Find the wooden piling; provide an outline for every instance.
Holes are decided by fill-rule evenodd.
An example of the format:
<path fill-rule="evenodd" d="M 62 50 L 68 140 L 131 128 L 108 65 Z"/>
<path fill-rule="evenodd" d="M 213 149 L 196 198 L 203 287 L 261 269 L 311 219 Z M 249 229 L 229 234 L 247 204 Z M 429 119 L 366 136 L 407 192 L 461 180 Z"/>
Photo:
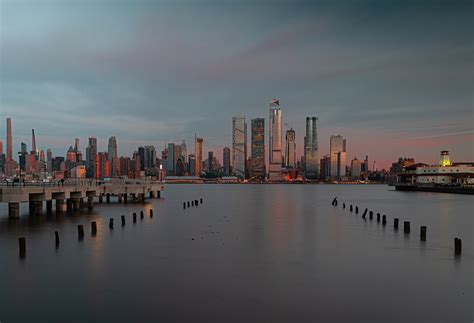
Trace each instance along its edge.
<path fill-rule="evenodd" d="M 137 217 L 136 213 L 133 213 L 133 223 L 136 223 Z"/>
<path fill-rule="evenodd" d="M 405 234 L 409 234 L 410 232 L 410 221 L 404 221 L 404 232 Z"/>
<path fill-rule="evenodd" d="M 195 206 L 198 206 L 198 200 L 195 200 L 195 204 L 194 202 Z"/>
<path fill-rule="evenodd" d="M 369 219 L 372 220 L 373 218 L 373 211 L 369 211 Z"/>
<path fill-rule="evenodd" d="M 84 237 L 84 230 L 83 225 L 79 225 L 77 226 L 78 230 L 78 237 L 79 239 L 83 239 Z"/>
<path fill-rule="evenodd" d="M 346 206 L 344 202 L 343 204 L 343 208 L 344 210 Z"/>
<path fill-rule="evenodd" d="M 380 222 L 380 213 L 377 213 L 377 222 Z"/>
<path fill-rule="evenodd" d="M 200 204 L 204 203 L 203 202 L 203 198 L 200 198 Z"/>
<path fill-rule="evenodd" d="M 96 221 L 92 221 L 91 224 L 91 235 L 95 236 L 97 233 L 97 225 Z"/>
<path fill-rule="evenodd" d="M 55 231 L 55 244 L 57 247 L 60 243 L 59 232 L 57 231 Z"/>
<path fill-rule="evenodd" d="M 399 218 L 394 218 L 394 230 L 398 230 L 399 224 Z"/>
<path fill-rule="evenodd" d="M 153 209 L 150 209 L 149 214 L 150 218 L 153 218 Z"/>
<path fill-rule="evenodd" d="M 355 213 L 358 214 L 358 206 L 356 206 L 355 209 Z"/>
<path fill-rule="evenodd" d="M 456 238 L 454 239 L 455 249 L 455 255 L 461 255 L 462 247 L 462 242 L 460 238 Z"/>
<path fill-rule="evenodd" d="M 425 226 L 420 226 L 420 241 L 426 241 L 427 227 Z"/>
<path fill-rule="evenodd" d="M 382 225 L 385 226 L 386 226 L 386 221 L 387 223 L 386 216 L 387 215 L 383 215 L 382 218 Z"/>
<path fill-rule="evenodd" d="M 22 258 L 26 256 L 26 239 L 25 237 L 21 237 L 18 239 L 19 243 L 19 254 Z"/>
<path fill-rule="evenodd" d="M 186 207 L 186 202 L 183 202 L 183 209 L 187 208 Z"/>
<path fill-rule="evenodd" d="M 193 208 L 194 205 L 194 201 L 191 201 L 191 205 Z"/>
<path fill-rule="evenodd" d="M 142 211 L 140 211 L 140 219 L 143 219 L 144 217 L 144 212 Z"/>
<path fill-rule="evenodd" d="M 109 228 L 112 229 L 113 229 L 114 220 L 115 219 L 111 218 L 109 220 Z"/>
<path fill-rule="evenodd" d="M 122 226 L 125 226 L 125 217 L 123 214 L 121 217 Z"/>
<path fill-rule="evenodd" d="M 190 207 L 190 201 L 187 201 L 187 207 Z"/>
<path fill-rule="evenodd" d="M 350 212 L 352 212 L 353 211 L 353 207 L 351 203 L 350 208 Z"/>

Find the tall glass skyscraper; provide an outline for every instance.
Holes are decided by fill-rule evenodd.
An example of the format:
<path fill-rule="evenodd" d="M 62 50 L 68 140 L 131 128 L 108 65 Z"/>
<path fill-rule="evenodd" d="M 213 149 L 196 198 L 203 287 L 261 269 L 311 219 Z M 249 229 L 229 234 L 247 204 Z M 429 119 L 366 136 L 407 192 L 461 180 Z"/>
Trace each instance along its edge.
<path fill-rule="evenodd" d="M 93 137 L 89 137 L 89 144 L 87 148 L 86 147 L 87 173 L 87 177 L 90 178 L 97 178 L 97 164 L 96 166 L 97 160 L 97 138 Z"/>
<path fill-rule="evenodd" d="M 286 135 L 285 158 L 285 167 L 290 168 L 295 168 L 296 166 L 296 135 L 295 130 L 291 129 L 286 131 Z"/>
<path fill-rule="evenodd" d="M 318 165 L 318 133 L 317 135 L 318 127 L 318 117 L 306 117 L 306 133 L 304 143 L 304 157 L 305 173 L 305 177 L 309 179 L 317 179 L 319 166 Z"/>
<path fill-rule="evenodd" d="M 331 178 L 338 180 L 346 176 L 346 140 L 342 136 L 338 135 L 339 136 L 330 136 L 330 172 Z"/>
<path fill-rule="evenodd" d="M 203 138 L 196 138 L 195 141 L 195 147 L 196 153 L 195 151 L 196 156 L 195 175 L 196 176 L 200 176 L 202 172 L 202 152 L 203 142 Z"/>
<path fill-rule="evenodd" d="M 223 150 L 223 170 L 224 176 L 229 176 L 230 174 L 230 158 L 231 154 L 230 152 L 230 148 L 226 147 L 224 147 Z"/>
<path fill-rule="evenodd" d="M 108 146 L 108 152 L 109 172 L 109 176 L 111 177 L 118 176 L 118 170 L 119 166 L 118 163 L 117 144 L 116 137 L 112 135 L 109 139 Z"/>
<path fill-rule="evenodd" d="M 232 124 L 232 160 L 233 168 L 235 175 L 241 178 L 245 178 L 245 166 L 247 154 L 247 125 L 245 121 L 245 117 L 241 116 L 236 116 L 238 117 L 233 117 Z"/>
<path fill-rule="evenodd" d="M 265 122 L 263 118 L 256 118 L 251 120 L 251 177 L 256 178 L 265 179 L 265 141 L 264 137 L 265 129 L 264 124 Z"/>
<path fill-rule="evenodd" d="M 269 119 L 269 171 L 268 180 L 281 180 L 282 150 L 282 119 L 281 108 L 279 102 L 279 100 L 273 99 L 270 104 L 269 110 L 270 114 Z"/>

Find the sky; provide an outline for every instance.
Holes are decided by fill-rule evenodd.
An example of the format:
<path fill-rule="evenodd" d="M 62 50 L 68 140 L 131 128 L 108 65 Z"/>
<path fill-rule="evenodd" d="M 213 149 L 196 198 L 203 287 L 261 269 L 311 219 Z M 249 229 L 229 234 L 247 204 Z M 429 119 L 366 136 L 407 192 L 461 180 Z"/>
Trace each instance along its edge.
<path fill-rule="evenodd" d="M 21 140 L 31 146 L 31 128 L 35 129 L 38 146 L 42 149 L 52 148 L 54 155 L 64 155 L 76 136 L 80 138 L 83 152 L 89 136 L 97 136 L 100 150 L 106 150 L 108 136 L 116 135 L 120 155 L 131 155 L 140 145 L 153 144 L 160 153 L 166 142 L 185 142 L 192 151 L 194 134 L 204 138 L 204 151 L 213 150 L 220 160 L 223 147 L 232 145 L 232 116 L 245 115 L 250 130 L 250 119 L 263 116 L 268 123 L 269 103 L 274 97 L 280 100 L 285 130 L 291 127 L 296 130 L 298 155 L 302 154 L 306 116 L 319 117 L 319 157 L 329 152 L 329 136 L 339 134 L 347 138 L 347 155 L 349 160 L 355 156 L 377 161 L 377 168 L 386 168 L 400 156 L 414 157 L 418 162 L 437 162 L 440 150 L 449 150 L 454 161 L 474 161 L 474 81 L 473 2 L 452 0 L 372 1 L 218 1 L 64 0 L 58 1 L 0 0 L 0 139 L 6 140 L 5 117 L 13 117 L 14 152 L 19 150 Z"/>

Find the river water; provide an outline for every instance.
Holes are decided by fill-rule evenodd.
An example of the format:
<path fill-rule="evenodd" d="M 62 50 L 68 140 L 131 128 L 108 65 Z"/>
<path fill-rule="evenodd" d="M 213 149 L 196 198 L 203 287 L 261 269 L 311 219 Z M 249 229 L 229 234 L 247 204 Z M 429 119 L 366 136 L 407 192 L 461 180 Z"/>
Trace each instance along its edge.
<path fill-rule="evenodd" d="M 382 185 L 183 185 L 166 185 L 161 199 L 147 200 L 146 204 L 96 204 L 94 212 L 70 215 L 28 216 L 25 204 L 19 220 L 9 222 L 6 205 L 0 206 L 0 322 L 283 322 L 472 322 L 474 301 L 474 227 L 474 196 L 418 192 L 399 192 Z M 360 216 L 365 208 L 387 215 L 387 225 L 364 219 Z M 21 260 L 18 251 L 18 239 L 21 235 L 27 238 L 27 255 Z M 183 210 L 182 202 L 203 197 L 203 205 Z M 462 239 L 462 256 L 454 257 L 454 236 Z M 419 242 L 420 225 L 427 225 L 427 242 Z M 85 238 L 79 242 L 77 235 L 77 224 L 85 225 Z M 98 233 L 94 238 L 90 234 L 90 221 L 98 221 Z M 411 220 L 411 235 L 403 234 L 404 220 Z M 400 217 L 400 230 L 393 230 L 393 217 Z M 60 231 L 60 247 L 55 248 L 54 231 Z M 349 211 L 349 203 L 359 207 L 359 215 Z M 115 218 L 115 229 L 108 230 L 109 217 Z M 337 208 L 330 205 L 334 195 L 340 200 Z M 132 223 L 132 212 L 138 212 L 137 224 Z M 120 217 L 126 214 L 126 225 L 121 228 Z M 149 217 L 149 208 L 154 209 L 154 218 Z M 138 214 L 142 209 L 145 215 L 143 221 Z"/>

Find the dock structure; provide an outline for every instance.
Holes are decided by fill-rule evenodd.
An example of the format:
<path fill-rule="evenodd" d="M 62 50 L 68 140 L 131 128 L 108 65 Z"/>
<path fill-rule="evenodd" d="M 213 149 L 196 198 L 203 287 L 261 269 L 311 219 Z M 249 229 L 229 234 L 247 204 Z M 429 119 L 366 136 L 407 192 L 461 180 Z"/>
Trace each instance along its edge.
<path fill-rule="evenodd" d="M 68 210 L 78 210 L 82 207 L 87 207 L 90 211 L 94 207 L 94 198 L 98 197 L 99 203 L 105 198 L 109 204 L 111 196 L 116 196 L 119 203 L 127 203 L 128 199 L 144 202 L 146 197 L 153 198 L 160 198 L 163 186 L 161 181 L 133 179 L 112 179 L 107 181 L 103 181 L 87 179 L 69 179 L 64 181 L 46 182 L 40 182 L 0 183 L 0 203 L 8 203 L 8 210 L 9 218 L 19 218 L 20 214 L 20 203 L 29 203 L 29 208 L 30 214 L 41 215 L 43 212 L 43 205 L 46 201 L 46 212 L 51 213 L 53 209 L 53 201 L 55 201 L 55 211 L 60 212 Z"/>

